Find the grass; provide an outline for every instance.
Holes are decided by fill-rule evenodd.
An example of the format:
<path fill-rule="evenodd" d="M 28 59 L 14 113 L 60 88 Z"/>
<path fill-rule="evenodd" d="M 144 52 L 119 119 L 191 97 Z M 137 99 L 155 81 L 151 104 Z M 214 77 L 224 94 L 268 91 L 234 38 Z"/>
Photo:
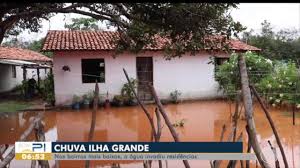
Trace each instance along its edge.
<path fill-rule="evenodd" d="M 31 106 L 32 104 L 28 102 L 16 101 L 3 101 L 5 102 L 0 102 L 0 113 L 3 112 L 17 112 L 17 111 L 25 109 Z"/>

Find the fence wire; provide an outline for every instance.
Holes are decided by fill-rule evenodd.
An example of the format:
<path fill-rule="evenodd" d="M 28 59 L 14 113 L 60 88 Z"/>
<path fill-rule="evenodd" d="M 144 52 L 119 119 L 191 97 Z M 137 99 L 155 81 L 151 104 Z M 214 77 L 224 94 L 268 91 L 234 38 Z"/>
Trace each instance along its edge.
<path fill-rule="evenodd" d="M 300 92 L 299 88 L 300 80 L 300 75 L 299 70 L 296 75 L 294 74 L 284 74 L 285 78 L 280 80 L 282 87 L 283 88 L 284 88 L 288 85 L 289 85 L 290 91 L 286 90 L 280 92 L 281 88 L 274 88 L 274 86 L 270 86 L 269 91 L 263 92 L 258 89 L 257 90 L 259 96 L 264 97 L 268 96 L 269 97 L 281 95 L 289 96 L 294 98 L 298 96 L 300 97 Z M 256 89 L 259 86 L 254 83 L 251 83 L 251 78 L 256 77 L 263 78 L 269 76 L 275 78 L 275 74 L 269 71 L 249 71 L 249 69 L 247 73 L 248 75 L 250 84 L 252 84 Z M 225 91 L 228 90 L 232 90 L 232 88 L 222 88 L 220 87 L 219 89 L 225 97 L 228 96 L 235 96 L 239 93 L 236 91 Z M 218 72 L 214 73 L 216 78 L 216 73 L 220 73 L 220 74 L 224 75 L 228 74 L 228 77 L 233 75 L 237 76 L 237 81 L 239 81 L 238 79 L 240 75 L 238 70 L 234 71 L 226 71 Z M 291 79 L 292 77 L 294 81 L 287 81 Z M 287 83 L 283 84 L 281 83 L 284 83 L 285 79 Z M 278 90 L 279 91 L 274 91 L 274 90 Z M 296 76 L 296 81 L 295 79 Z"/>

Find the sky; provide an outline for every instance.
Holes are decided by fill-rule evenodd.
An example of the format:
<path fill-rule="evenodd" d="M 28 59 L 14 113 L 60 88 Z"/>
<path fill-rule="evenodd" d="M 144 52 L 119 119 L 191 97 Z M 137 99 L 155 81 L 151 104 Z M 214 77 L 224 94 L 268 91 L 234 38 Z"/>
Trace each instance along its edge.
<path fill-rule="evenodd" d="M 269 21 L 273 27 L 275 31 L 282 29 L 296 29 L 300 31 L 300 3 L 241 3 L 238 5 L 238 9 L 232 9 L 231 14 L 234 20 L 239 22 L 248 28 L 247 30 L 253 29 L 255 32 L 259 32 L 261 27 L 261 23 L 265 20 Z M 45 37 L 48 30 L 65 30 L 64 26 L 66 22 L 70 24 L 71 18 L 78 17 L 82 17 L 82 15 L 74 14 L 58 14 L 54 16 L 48 21 L 44 20 L 42 23 L 42 29 L 37 33 L 29 33 L 28 31 L 24 31 L 18 38 L 26 41 L 30 41 L 39 39 Z M 106 29 L 105 25 L 103 28 Z"/>

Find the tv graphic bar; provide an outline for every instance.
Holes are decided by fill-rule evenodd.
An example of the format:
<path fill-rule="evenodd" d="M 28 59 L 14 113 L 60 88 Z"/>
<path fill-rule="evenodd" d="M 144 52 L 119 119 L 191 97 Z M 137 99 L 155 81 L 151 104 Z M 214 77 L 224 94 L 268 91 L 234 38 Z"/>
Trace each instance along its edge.
<path fill-rule="evenodd" d="M 243 153 L 243 146 L 242 142 L 157 142 L 85 142 L 16 142 L 15 145 L 16 149 L 15 152 L 17 160 L 256 160 L 255 154 L 249 153 Z"/>

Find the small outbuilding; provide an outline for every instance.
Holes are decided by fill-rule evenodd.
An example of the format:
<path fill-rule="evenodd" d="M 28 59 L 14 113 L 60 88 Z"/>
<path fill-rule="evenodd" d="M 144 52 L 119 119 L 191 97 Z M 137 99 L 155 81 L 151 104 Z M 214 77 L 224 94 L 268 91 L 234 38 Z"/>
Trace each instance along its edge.
<path fill-rule="evenodd" d="M 34 78 L 39 84 L 40 80 L 45 78 L 47 74 L 51 71 L 52 65 L 52 59 L 40 53 L 25 49 L 13 47 L 0 47 L 0 92 L 7 92 L 11 90 L 17 86 L 17 85 L 21 84 L 24 79 Z"/>

